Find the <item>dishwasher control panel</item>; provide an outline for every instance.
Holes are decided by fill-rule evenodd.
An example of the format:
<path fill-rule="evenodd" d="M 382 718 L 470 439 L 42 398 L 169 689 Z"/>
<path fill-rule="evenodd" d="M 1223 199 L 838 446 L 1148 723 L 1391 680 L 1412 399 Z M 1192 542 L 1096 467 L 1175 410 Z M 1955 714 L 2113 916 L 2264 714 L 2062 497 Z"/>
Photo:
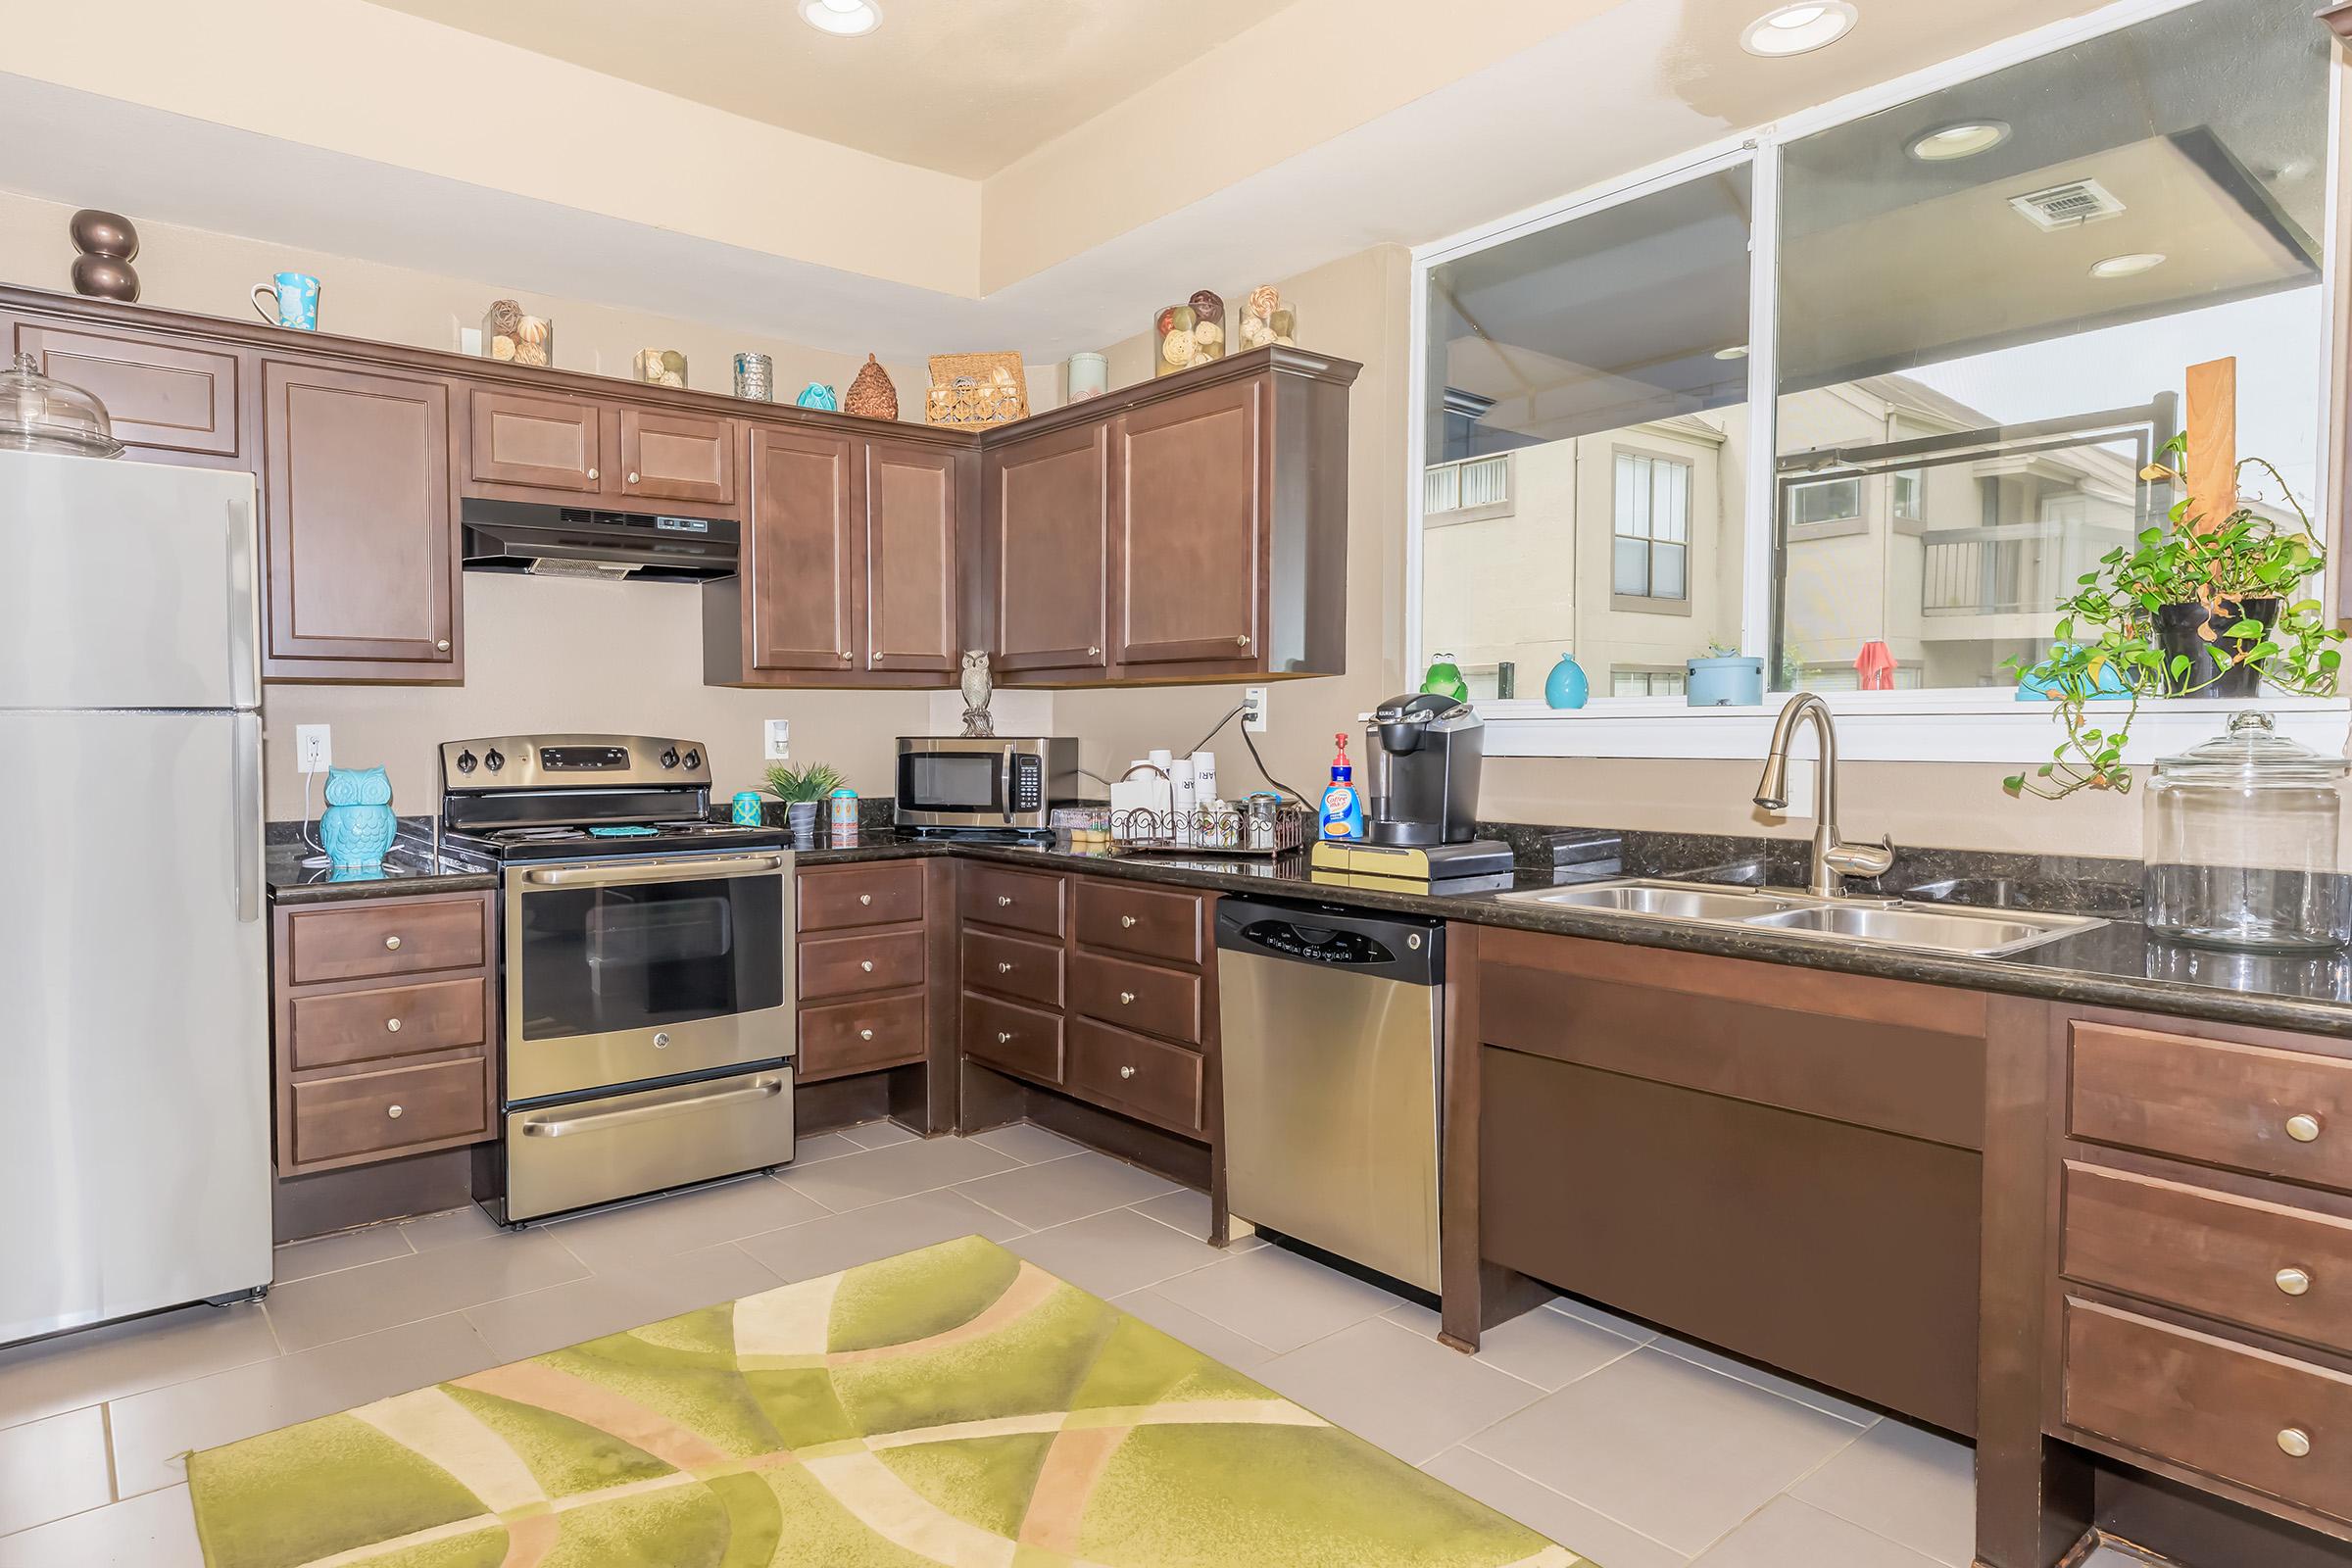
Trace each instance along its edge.
<path fill-rule="evenodd" d="M 1269 951 L 1308 961 L 1338 965 L 1379 964 L 1395 961 L 1398 956 L 1374 938 L 1356 931 L 1312 926 L 1286 920 L 1257 920 L 1243 927 L 1242 937 Z M 1417 931 L 1407 938 L 1414 947 L 1421 945 Z"/>

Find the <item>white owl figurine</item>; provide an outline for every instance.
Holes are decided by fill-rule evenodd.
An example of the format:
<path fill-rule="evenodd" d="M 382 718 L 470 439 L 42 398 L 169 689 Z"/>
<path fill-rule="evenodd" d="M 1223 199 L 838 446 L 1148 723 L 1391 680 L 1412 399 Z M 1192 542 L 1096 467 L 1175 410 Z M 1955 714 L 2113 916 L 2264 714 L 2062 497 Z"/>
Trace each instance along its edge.
<path fill-rule="evenodd" d="M 993 738 L 995 734 L 993 717 L 990 711 L 993 684 L 988 654 L 983 650 L 964 651 L 959 685 L 965 706 L 963 735 L 967 738 Z"/>

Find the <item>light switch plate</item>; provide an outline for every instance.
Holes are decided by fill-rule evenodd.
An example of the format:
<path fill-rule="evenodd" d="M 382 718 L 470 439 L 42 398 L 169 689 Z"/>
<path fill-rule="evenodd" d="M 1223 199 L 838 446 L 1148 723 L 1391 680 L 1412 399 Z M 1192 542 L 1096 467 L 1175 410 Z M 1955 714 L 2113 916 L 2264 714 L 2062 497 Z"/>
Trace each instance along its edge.
<path fill-rule="evenodd" d="M 331 726 L 324 724 L 296 725 L 295 734 L 298 771 L 306 775 L 328 771 L 331 763 Z"/>
<path fill-rule="evenodd" d="M 790 756 L 789 743 L 789 719 L 767 719 L 764 724 L 764 759 L 770 761 L 788 760 Z"/>

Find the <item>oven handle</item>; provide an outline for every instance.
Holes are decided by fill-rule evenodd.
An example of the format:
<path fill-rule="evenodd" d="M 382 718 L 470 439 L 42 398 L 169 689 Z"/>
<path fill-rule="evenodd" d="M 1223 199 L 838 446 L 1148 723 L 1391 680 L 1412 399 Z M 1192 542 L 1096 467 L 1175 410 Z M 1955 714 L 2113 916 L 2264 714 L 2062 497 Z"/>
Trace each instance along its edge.
<path fill-rule="evenodd" d="M 710 1108 L 739 1102 L 773 1098 L 783 1092 L 787 1081 L 780 1077 L 762 1077 L 750 1084 L 716 1092 L 636 1104 L 613 1110 L 586 1112 L 574 1115 L 525 1116 L 521 1129 L 523 1136 L 553 1138 L 610 1129 Z"/>
<path fill-rule="evenodd" d="M 532 867 L 522 870 L 522 880 L 529 886 L 604 886 L 660 881 L 666 882 L 700 880 L 782 870 L 788 858 L 781 855 L 755 855 L 693 859 L 672 859 L 564 867 Z"/>

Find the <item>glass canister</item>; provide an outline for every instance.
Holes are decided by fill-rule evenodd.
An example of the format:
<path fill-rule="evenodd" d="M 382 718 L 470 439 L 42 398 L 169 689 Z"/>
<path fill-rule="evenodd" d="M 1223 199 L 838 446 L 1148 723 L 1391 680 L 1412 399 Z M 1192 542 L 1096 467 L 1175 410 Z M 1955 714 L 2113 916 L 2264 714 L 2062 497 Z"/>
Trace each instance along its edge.
<path fill-rule="evenodd" d="M 2343 864 L 2346 760 L 2321 754 L 2278 734 L 2270 713 L 2246 710 L 2231 715 L 2227 733 L 2156 763 L 2146 790 L 2143 856 L 2146 921 L 2153 934 L 2180 942 L 2256 952 L 2319 951 L 2352 944 L 2352 884 Z"/>

